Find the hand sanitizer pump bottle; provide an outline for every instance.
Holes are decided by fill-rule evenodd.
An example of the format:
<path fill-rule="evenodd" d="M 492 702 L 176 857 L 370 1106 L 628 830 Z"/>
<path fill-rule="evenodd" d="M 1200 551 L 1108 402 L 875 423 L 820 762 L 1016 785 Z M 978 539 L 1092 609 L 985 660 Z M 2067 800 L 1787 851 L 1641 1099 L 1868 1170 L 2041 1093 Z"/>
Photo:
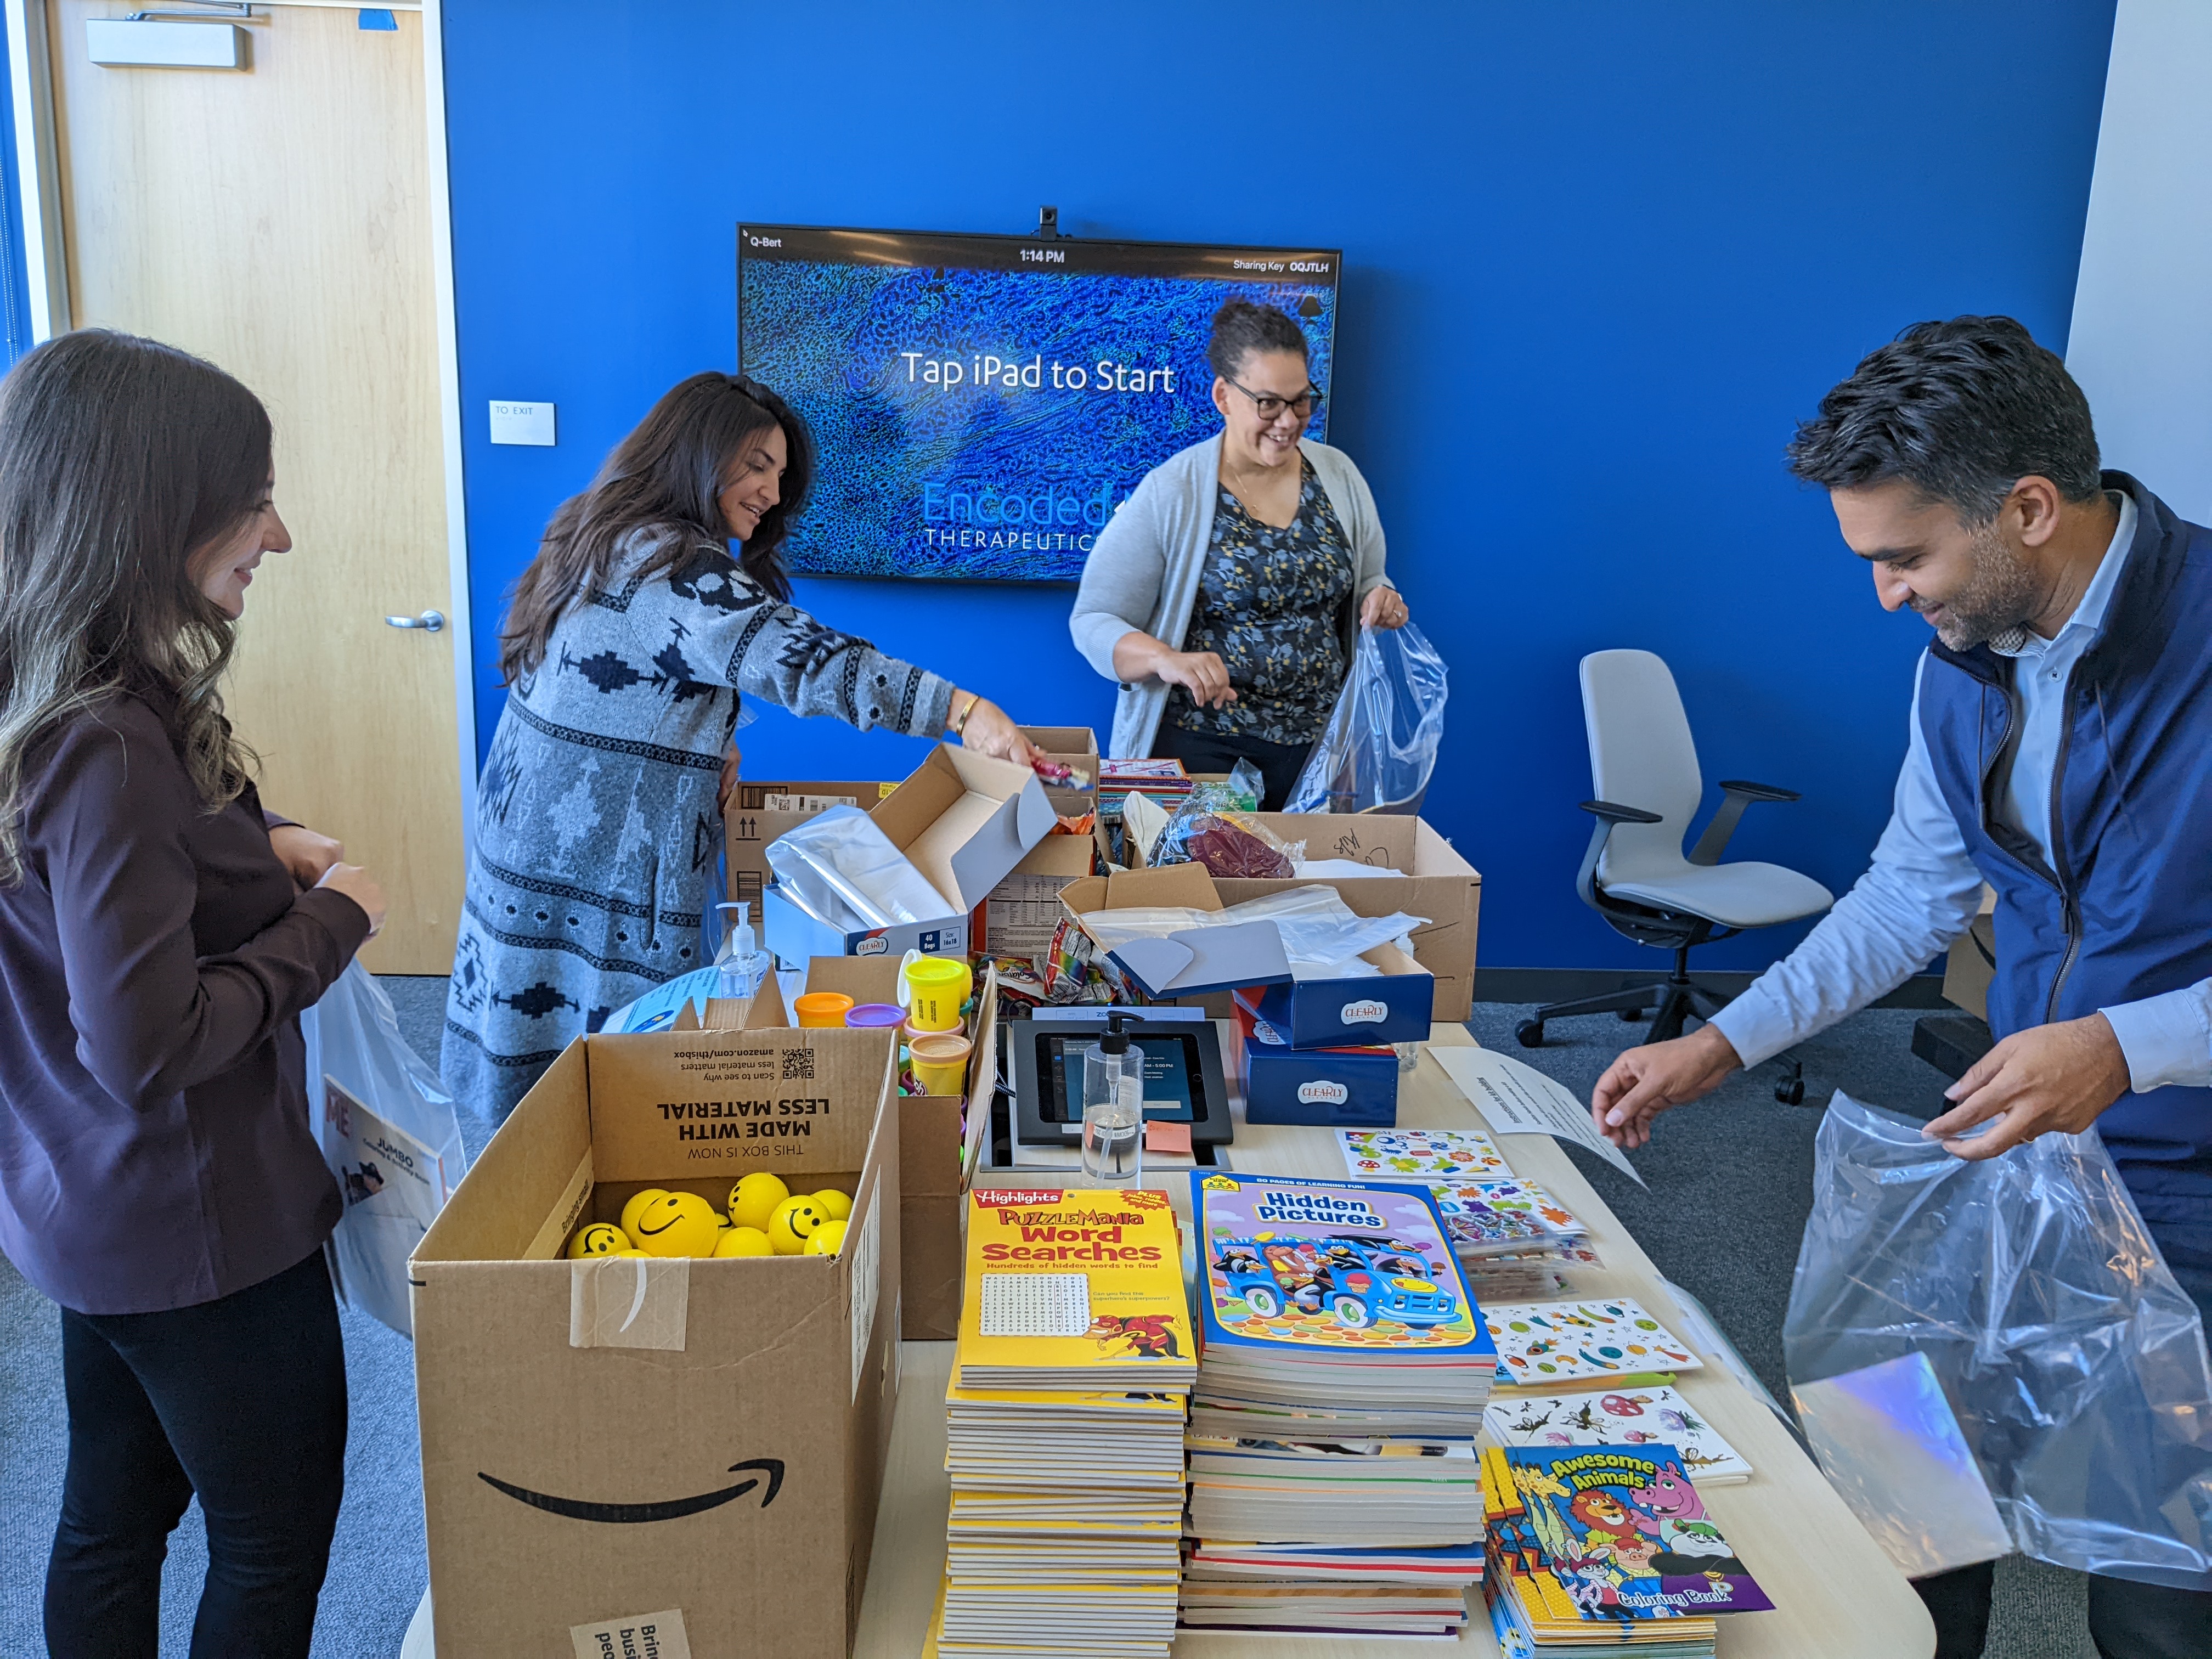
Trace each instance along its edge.
<path fill-rule="evenodd" d="M 726 915 L 733 909 L 737 914 L 735 922 L 727 927 L 714 963 L 718 971 L 717 998 L 742 1000 L 749 1011 L 751 1000 L 757 994 L 768 965 L 766 954 L 759 951 L 755 931 L 750 921 L 750 902 L 720 902 L 716 908 Z"/>
<path fill-rule="evenodd" d="M 1084 1055 L 1082 1167 L 1087 1182 L 1119 1188 L 1139 1183 L 1143 1134 L 1143 1053 L 1133 1045 L 1125 1026 L 1139 1018 L 1133 1011 L 1109 1011 L 1107 1033 Z"/>

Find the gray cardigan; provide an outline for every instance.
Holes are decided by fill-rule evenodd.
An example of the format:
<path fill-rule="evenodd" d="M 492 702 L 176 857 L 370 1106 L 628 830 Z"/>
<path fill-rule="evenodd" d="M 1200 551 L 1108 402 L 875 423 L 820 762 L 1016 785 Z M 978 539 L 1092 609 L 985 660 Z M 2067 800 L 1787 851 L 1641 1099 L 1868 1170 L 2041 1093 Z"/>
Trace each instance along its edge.
<path fill-rule="evenodd" d="M 1069 623 L 1073 643 L 1098 673 L 1118 682 L 1113 661 L 1115 643 L 1132 631 L 1142 631 L 1180 651 L 1188 629 L 1218 507 L 1221 441 L 1218 434 L 1174 454 L 1147 474 L 1100 532 L 1086 562 Z M 1356 586 L 1340 622 L 1347 663 L 1356 648 L 1358 604 L 1373 587 L 1387 585 L 1384 538 L 1370 489 L 1348 455 L 1324 444 L 1304 439 L 1300 444 L 1351 543 Z M 1108 754 L 1117 758 L 1149 756 L 1170 689 L 1164 681 L 1151 677 L 1137 684 L 1121 684 Z"/>

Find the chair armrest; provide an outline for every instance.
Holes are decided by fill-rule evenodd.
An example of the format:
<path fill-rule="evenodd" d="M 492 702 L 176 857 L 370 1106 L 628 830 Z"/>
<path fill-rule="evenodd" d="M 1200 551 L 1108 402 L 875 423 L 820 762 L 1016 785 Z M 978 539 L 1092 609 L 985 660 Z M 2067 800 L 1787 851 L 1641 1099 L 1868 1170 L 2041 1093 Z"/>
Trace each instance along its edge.
<path fill-rule="evenodd" d="M 1580 803 L 1581 809 L 1602 819 L 1607 826 L 1621 823 L 1656 823 L 1663 821 L 1661 815 L 1638 809 L 1607 802 L 1593 800 Z"/>
<path fill-rule="evenodd" d="M 1735 781 L 1722 781 L 1720 786 L 1727 793 L 1741 795 L 1747 800 L 1781 802 L 1794 802 L 1802 798 L 1799 792 L 1772 786 L 1738 780 Z"/>
<path fill-rule="evenodd" d="M 1802 799 L 1799 792 L 1741 780 L 1721 781 L 1724 797 L 1687 860 L 1692 865 L 1710 866 L 1717 863 L 1747 805 L 1754 801 L 1785 803 Z"/>
<path fill-rule="evenodd" d="M 1599 818 L 1577 878 L 1577 893 L 1592 908 L 1601 908 L 1595 885 L 1597 869 L 1614 825 L 1620 823 L 1656 823 L 1663 822 L 1662 815 L 1609 802 L 1592 800 L 1581 803 L 1581 809 Z"/>

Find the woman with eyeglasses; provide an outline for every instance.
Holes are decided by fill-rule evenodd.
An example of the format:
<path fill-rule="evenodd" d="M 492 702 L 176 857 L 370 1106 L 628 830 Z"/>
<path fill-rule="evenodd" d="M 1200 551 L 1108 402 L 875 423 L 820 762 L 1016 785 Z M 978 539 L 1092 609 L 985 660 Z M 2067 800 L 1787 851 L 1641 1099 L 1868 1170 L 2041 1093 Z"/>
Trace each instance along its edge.
<path fill-rule="evenodd" d="M 1330 718 L 1362 627 L 1395 629 L 1408 621 L 1408 609 L 1385 574 L 1385 543 L 1371 495 L 1358 469 L 1343 453 L 1302 435 L 1322 396 L 1310 380 L 1308 343 L 1297 323 L 1277 307 L 1233 299 L 1217 313 L 1207 351 L 1223 431 L 1176 453 L 1149 473 L 1099 533 L 1085 569 L 1069 627 L 1076 646 L 1097 671 L 1121 684 L 1109 749 L 1113 757 L 1176 757 L 1192 773 L 1223 773 L 1249 759 L 1264 779 L 1262 810 L 1279 810 Z"/>

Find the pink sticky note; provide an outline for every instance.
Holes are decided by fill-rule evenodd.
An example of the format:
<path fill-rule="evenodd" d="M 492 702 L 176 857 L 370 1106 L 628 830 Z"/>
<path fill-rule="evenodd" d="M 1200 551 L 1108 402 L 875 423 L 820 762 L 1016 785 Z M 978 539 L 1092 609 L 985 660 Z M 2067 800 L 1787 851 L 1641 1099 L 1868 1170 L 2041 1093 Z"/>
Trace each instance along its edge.
<path fill-rule="evenodd" d="M 1192 1154 L 1193 1150 L 1190 1125 L 1183 1123 L 1154 1121 L 1147 1121 L 1145 1127 L 1145 1146 L 1146 1151 L 1161 1153 Z"/>

